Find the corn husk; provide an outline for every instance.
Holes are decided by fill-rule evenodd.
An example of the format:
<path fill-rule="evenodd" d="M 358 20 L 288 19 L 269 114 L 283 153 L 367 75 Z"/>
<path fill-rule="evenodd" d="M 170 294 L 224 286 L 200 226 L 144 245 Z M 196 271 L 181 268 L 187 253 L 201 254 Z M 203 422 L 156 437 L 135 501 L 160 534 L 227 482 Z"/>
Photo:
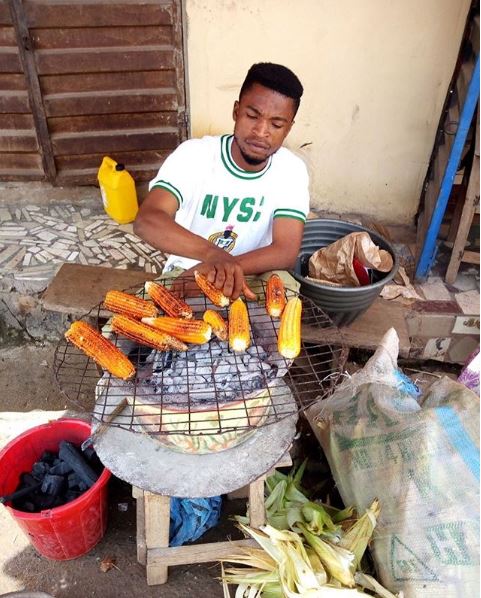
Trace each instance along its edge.
<path fill-rule="evenodd" d="M 383 586 L 373 577 L 362 572 L 359 571 L 355 573 L 355 580 L 357 584 L 363 588 L 368 589 L 373 591 L 382 598 L 403 598 L 403 591 L 396 595 L 388 590 Z"/>
<path fill-rule="evenodd" d="M 353 573 L 354 569 L 353 565 L 354 559 L 353 553 L 343 548 L 336 546 L 324 541 L 319 537 L 309 531 L 304 525 L 300 524 L 300 527 L 307 542 L 317 554 L 326 570 L 331 576 L 345 586 L 350 587 L 354 587 L 355 585 Z"/>
<path fill-rule="evenodd" d="M 379 501 L 376 498 L 371 505 L 362 516 L 353 524 L 351 528 L 344 533 L 339 543 L 339 546 L 351 551 L 354 555 L 354 563 L 356 570 L 359 566 L 362 558 L 374 531 L 380 511 Z"/>
<path fill-rule="evenodd" d="M 241 529 L 258 543 L 260 548 L 246 547 L 223 561 L 239 566 L 223 569 L 222 580 L 225 596 L 230 596 L 227 584 L 237 584 L 235 598 L 347 598 L 359 596 L 377 596 L 381 598 L 397 598 L 372 577 L 356 571 L 373 533 L 380 510 L 379 503 L 376 499 L 359 519 L 352 507 L 338 509 L 329 505 L 309 500 L 300 485 L 306 462 L 297 469 L 287 475 L 277 472 L 266 479 L 266 517 L 268 524 L 260 529 L 254 529 L 247 525 L 248 518 L 237 517 Z"/>

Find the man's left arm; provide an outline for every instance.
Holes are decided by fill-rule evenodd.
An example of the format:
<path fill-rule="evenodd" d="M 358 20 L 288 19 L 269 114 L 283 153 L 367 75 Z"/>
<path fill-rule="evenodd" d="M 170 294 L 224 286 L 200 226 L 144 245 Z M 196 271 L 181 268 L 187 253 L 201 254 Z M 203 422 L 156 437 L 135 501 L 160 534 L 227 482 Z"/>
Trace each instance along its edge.
<path fill-rule="evenodd" d="M 241 266 L 245 275 L 262 273 L 272 270 L 279 270 L 288 269 L 293 267 L 297 258 L 302 240 L 304 228 L 304 222 L 294 218 L 279 217 L 274 219 L 272 233 L 272 243 L 268 246 L 250 251 L 241 255 L 235 257 L 235 261 Z"/>

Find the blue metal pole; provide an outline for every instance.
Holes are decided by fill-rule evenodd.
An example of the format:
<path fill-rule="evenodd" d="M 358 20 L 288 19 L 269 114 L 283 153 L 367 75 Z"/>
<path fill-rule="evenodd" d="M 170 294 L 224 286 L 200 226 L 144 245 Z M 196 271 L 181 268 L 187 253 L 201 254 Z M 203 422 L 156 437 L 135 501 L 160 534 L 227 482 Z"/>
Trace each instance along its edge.
<path fill-rule="evenodd" d="M 416 274 L 417 280 L 426 278 L 434 262 L 437 249 L 437 240 L 440 228 L 451 192 L 454 180 L 471 123 L 476 105 L 479 99 L 480 89 L 479 56 L 478 54 L 473 74 L 468 89 L 466 99 L 463 106 L 458 127 L 441 185 L 438 197 L 426 235 L 423 247 L 417 267 Z"/>

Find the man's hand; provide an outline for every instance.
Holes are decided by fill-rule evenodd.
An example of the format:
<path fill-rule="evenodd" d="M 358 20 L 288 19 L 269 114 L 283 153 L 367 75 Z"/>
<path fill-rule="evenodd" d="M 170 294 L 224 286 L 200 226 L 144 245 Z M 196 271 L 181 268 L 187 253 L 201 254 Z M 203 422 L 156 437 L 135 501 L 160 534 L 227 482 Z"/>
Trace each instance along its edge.
<path fill-rule="evenodd" d="M 185 297 L 199 295 L 200 291 L 193 279 L 195 270 L 202 274 L 224 294 L 232 300 L 237 299 L 242 292 L 247 300 L 257 300 L 255 293 L 249 287 L 245 279 L 243 271 L 240 265 L 236 263 L 235 259 L 227 254 L 224 256 L 216 256 L 216 260 L 202 262 L 184 272 L 174 281 L 172 289 L 174 292 Z"/>

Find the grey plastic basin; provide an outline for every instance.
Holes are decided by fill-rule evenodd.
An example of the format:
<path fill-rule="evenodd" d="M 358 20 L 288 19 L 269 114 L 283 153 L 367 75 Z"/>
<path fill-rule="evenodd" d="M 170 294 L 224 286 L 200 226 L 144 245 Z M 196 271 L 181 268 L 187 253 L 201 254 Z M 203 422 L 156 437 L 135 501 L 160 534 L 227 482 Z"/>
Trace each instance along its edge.
<path fill-rule="evenodd" d="M 301 285 L 300 293 L 309 298 L 329 316 L 337 326 L 345 326 L 351 323 L 369 308 L 386 284 L 391 281 L 398 269 L 398 260 L 391 244 L 377 233 L 359 225 L 339 220 L 318 219 L 307 221 L 305 227 L 301 248 L 292 275 Z M 372 284 L 359 287 L 334 287 L 320 283 L 316 283 L 305 278 L 308 274 L 308 263 L 311 255 L 321 248 L 326 246 L 353 232 L 368 232 L 374 243 L 391 254 L 394 262 L 392 270 L 387 273 L 373 271 Z"/>

